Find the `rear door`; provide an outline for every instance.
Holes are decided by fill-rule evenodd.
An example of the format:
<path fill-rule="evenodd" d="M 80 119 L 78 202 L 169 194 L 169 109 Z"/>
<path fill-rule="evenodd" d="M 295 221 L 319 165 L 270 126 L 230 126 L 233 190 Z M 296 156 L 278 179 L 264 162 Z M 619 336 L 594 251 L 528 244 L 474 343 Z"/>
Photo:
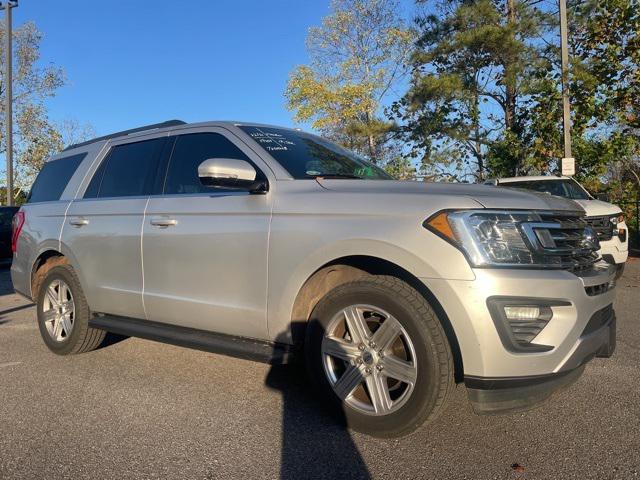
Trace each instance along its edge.
<path fill-rule="evenodd" d="M 147 207 L 143 231 L 144 299 L 148 319 L 156 321 L 229 334 L 258 338 L 267 338 L 266 322 L 267 257 L 269 221 L 271 212 L 272 194 L 251 194 L 245 191 L 223 190 L 201 185 L 197 173 L 198 165 L 208 158 L 225 158 L 249 161 L 257 170 L 259 175 L 265 175 L 267 169 L 260 159 L 240 141 L 223 128 L 177 135 L 167 170 L 163 195 L 152 196 Z"/>
<path fill-rule="evenodd" d="M 155 185 L 159 165 L 168 140 L 166 135 L 159 138 L 114 143 L 96 169 L 81 198 L 74 200 L 68 209 L 62 234 L 62 241 L 70 251 L 86 287 L 86 296 L 93 311 L 140 318 L 145 317 L 142 299 L 142 285 L 141 232 L 144 212 L 149 196 Z"/>

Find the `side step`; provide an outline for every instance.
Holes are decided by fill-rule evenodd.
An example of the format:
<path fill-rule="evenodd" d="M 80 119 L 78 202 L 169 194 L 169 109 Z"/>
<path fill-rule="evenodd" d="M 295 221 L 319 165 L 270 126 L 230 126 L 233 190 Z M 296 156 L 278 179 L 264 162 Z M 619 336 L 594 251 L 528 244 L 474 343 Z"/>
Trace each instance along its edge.
<path fill-rule="evenodd" d="M 228 335 L 190 328 L 139 319 L 107 315 L 97 315 L 90 320 L 89 326 L 117 334 L 136 337 L 214 353 L 276 365 L 292 363 L 295 355 L 295 347 L 291 345 L 270 342 L 247 338 Z"/>

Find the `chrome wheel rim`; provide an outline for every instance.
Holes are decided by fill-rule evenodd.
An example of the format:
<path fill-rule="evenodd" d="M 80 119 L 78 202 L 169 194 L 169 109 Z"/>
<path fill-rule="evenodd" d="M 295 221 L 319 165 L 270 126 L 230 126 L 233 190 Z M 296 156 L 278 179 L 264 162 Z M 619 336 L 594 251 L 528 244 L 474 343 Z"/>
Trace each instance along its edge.
<path fill-rule="evenodd" d="M 61 342 L 67 339 L 72 333 L 75 317 L 75 307 L 72 293 L 67 284 L 63 280 L 55 279 L 45 288 L 45 295 L 43 303 L 43 316 L 45 328 L 52 339 L 57 342 Z"/>
<path fill-rule="evenodd" d="M 415 387 L 417 376 L 417 364 L 414 346 L 406 331 L 397 319 L 382 309 L 371 305 L 358 304 L 344 308 L 333 317 L 325 332 L 321 348 L 324 370 L 335 393 L 343 402 L 361 413 L 378 416 L 387 415 L 400 409 L 410 397 Z"/>

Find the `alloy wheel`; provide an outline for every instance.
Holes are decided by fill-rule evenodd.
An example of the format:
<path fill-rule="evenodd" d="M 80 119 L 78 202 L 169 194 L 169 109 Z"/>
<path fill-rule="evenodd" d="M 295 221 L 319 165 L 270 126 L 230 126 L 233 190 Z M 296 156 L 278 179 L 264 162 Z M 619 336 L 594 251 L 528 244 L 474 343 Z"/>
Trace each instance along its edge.
<path fill-rule="evenodd" d="M 43 305 L 43 312 L 44 324 L 48 333 L 52 339 L 58 342 L 65 341 L 71 334 L 73 328 L 75 317 L 75 307 L 72 293 L 69 287 L 63 280 L 55 279 L 46 287 Z"/>
<path fill-rule="evenodd" d="M 335 393 L 344 402 L 354 409 L 369 415 L 387 415 L 399 409 L 406 403 L 414 389 L 417 377 L 417 365 L 414 346 L 407 332 L 396 318 L 382 309 L 374 306 L 359 304 L 348 306 L 340 311 L 334 316 L 325 332 L 321 348 L 324 370 Z"/>

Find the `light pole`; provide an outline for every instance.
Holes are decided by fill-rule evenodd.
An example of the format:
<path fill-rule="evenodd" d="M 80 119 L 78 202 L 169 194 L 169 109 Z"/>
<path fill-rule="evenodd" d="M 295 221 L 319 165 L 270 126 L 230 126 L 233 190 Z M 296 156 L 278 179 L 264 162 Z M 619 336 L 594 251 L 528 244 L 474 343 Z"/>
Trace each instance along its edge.
<path fill-rule="evenodd" d="M 575 161 L 572 156 L 571 141 L 570 108 L 568 72 L 568 38 L 567 21 L 566 0 L 559 0 L 560 25 L 561 47 L 561 73 L 563 112 L 564 153 L 562 160 L 561 169 L 563 175 L 575 175 Z"/>
<path fill-rule="evenodd" d="M 18 7 L 18 0 L 10 0 L 0 3 L 0 10 L 5 10 L 5 18 L 6 22 L 5 35 L 5 105 L 6 147 L 6 174 L 7 184 L 6 189 L 7 205 L 13 205 L 13 148 L 12 125 L 12 8 Z"/>

